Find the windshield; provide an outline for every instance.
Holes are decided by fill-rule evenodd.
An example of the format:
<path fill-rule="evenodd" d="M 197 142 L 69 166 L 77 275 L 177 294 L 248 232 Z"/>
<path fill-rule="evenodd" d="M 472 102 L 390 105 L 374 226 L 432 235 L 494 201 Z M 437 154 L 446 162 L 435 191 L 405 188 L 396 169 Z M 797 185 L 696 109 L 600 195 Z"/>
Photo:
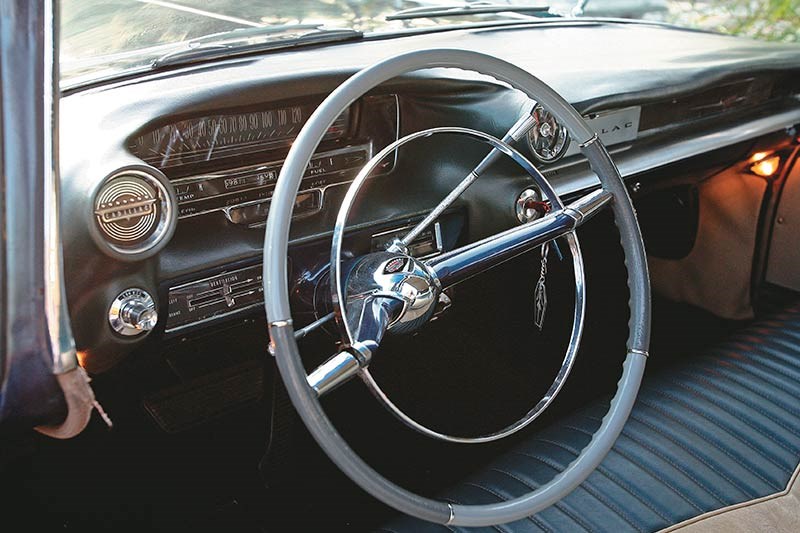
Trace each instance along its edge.
<path fill-rule="evenodd" d="M 591 0 L 587 1 L 555 0 L 548 2 L 550 8 L 539 13 L 514 13 L 514 9 L 543 4 L 535 0 L 497 0 L 490 3 L 507 5 L 510 11 L 469 15 L 445 15 L 386 21 L 387 16 L 413 8 L 484 6 L 490 2 L 469 2 L 454 0 L 61 0 L 61 76 L 68 85 L 116 75 L 132 69 L 144 69 L 165 55 L 191 46 L 187 41 L 237 30 L 267 28 L 284 25 L 320 25 L 324 28 L 345 28 L 369 33 L 392 32 L 435 26 L 506 20 L 534 20 L 554 16 L 606 17 L 644 19 L 765 39 L 800 42 L 800 0 Z"/>

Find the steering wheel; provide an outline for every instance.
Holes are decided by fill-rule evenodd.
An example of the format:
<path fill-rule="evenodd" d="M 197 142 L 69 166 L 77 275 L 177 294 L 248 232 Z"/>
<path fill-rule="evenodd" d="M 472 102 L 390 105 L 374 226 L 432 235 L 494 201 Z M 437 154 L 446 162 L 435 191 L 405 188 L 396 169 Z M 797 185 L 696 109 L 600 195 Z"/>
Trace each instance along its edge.
<path fill-rule="evenodd" d="M 628 417 L 638 392 L 648 354 L 650 323 L 650 288 L 644 247 L 635 212 L 621 176 L 595 133 L 591 131 L 576 110 L 544 82 L 512 64 L 484 54 L 462 50 L 423 50 L 396 56 L 362 70 L 339 86 L 316 110 L 297 137 L 285 161 L 272 198 L 265 235 L 263 280 L 266 312 L 269 322 L 270 348 L 294 406 L 316 441 L 338 467 L 365 491 L 402 512 L 435 523 L 464 526 L 488 526 L 518 520 L 547 508 L 571 492 L 597 467 L 613 445 Z M 610 202 L 619 231 L 628 275 L 630 318 L 626 357 L 617 389 L 599 429 L 576 459 L 548 483 L 531 492 L 507 501 L 480 505 L 458 505 L 426 498 L 397 486 L 370 467 L 347 445 L 324 413 L 318 398 L 356 375 L 361 377 L 379 400 L 403 422 L 429 436 L 456 442 L 483 442 L 500 438 L 523 428 L 549 405 L 569 372 L 579 344 L 583 322 L 584 300 L 583 265 L 575 229 Z M 576 285 L 575 315 L 570 342 L 561 368 L 550 390 L 521 420 L 497 432 L 479 437 L 459 437 L 441 434 L 414 421 L 389 400 L 371 376 L 367 368 L 387 331 L 402 333 L 419 329 L 432 317 L 438 297 L 444 289 L 556 238 L 565 237 L 572 253 Z M 344 198 L 334 228 L 330 270 L 331 297 L 343 349 L 307 376 L 301 360 L 290 313 L 287 264 L 289 232 L 293 207 L 306 167 L 326 131 L 349 105 L 379 84 L 415 70 L 440 67 L 468 70 L 488 75 L 519 90 L 548 110 L 567 130 L 600 180 L 601 188 L 565 206 L 540 171 L 509 145 L 531 127 L 524 116 L 503 140 L 466 128 L 434 128 L 403 137 L 376 154 L 357 175 Z M 462 134 L 490 145 L 493 151 L 422 222 L 386 250 L 344 262 L 341 258 L 342 241 L 348 213 L 364 180 L 385 156 L 414 139 L 439 134 Z M 406 245 L 449 206 L 495 158 L 505 154 L 517 163 L 533 178 L 553 208 L 543 217 L 425 261 L 409 256 Z"/>

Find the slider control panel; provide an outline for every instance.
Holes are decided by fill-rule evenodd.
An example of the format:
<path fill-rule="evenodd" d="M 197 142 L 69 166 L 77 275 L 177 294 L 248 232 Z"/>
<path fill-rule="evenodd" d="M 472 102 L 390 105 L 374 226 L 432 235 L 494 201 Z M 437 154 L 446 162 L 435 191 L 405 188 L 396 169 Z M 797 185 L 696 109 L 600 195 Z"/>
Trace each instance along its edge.
<path fill-rule="evenodd" d="M 168 301 L 168 314 L 166 326 L 166 333 L 175 331 L 240 311 L 263 305 L 262 267 L 260 264 L 227 272 L 200 280 L 173 287 L 169 290 Z"/>

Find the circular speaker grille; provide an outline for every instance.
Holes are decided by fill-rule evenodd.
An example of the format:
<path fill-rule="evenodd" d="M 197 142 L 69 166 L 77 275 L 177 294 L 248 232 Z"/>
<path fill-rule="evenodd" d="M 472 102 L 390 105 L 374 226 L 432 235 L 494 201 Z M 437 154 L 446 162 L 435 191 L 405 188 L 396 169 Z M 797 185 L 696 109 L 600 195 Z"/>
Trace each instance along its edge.
<path fill-rule="evenodd" d="M 95 197 L 94 212 L 96 223 L 103 241 L 114 251 L 122 255 L 138 254 L 153 248 L 170 230 L 172 209 L 167 191 L 161 181 L 145 172 L 134 170 L 124 170 L 110 177 L 101 187 Z"/>
<path fill-rule="evenodd" d="M 107 237 L 119 244 L 138 244 L 149 236 L 155 228 L 159 211 L 157 191 L 142 179 L 134 176 L 124 175 L 111 180 L 102 187 L 96 199 L 95 208 L 95 213 L 100 228 Z"/>

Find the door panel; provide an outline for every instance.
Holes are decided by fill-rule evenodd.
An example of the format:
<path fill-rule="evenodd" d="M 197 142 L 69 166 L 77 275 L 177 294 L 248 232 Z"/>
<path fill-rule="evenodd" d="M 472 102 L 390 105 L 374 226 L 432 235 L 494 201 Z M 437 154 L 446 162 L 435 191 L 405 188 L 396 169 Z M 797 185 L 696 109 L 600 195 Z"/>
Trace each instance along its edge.
<path fill-rule="evenodd" d="M 800 292 L 800 161 L 795 160 L 792 168 L 788 174 L 779 202 L 772 233 L 766 279 L 771 283 Z"/>

